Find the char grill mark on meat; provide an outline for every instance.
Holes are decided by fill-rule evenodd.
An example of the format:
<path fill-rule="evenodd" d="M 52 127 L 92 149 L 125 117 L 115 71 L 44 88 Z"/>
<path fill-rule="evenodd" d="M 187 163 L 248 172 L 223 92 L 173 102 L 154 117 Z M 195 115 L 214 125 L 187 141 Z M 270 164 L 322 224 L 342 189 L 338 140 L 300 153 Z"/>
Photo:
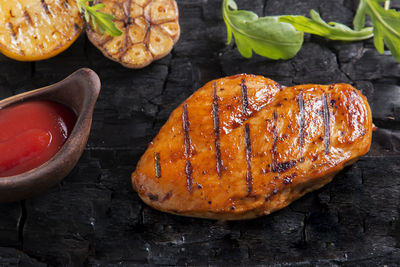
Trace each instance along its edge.
<path fill-rule="evenodd" d="M 246 124 L 245 127 L 245 133 L 246 153 L 247 168 L 246 177 L 246 182 L 247 190 L 248 194 L 250 194 L 252 190 L 253 186 L 253 180 L 251 166 L 251 161 L 252 155 L 251 157 L 252 152 L 251 143 L 250 131 L 250 127 L 249 124 Z"/>
<path fill-rule="evenodd" d="M 305 122 L 305 116 L 304 103 L 304 99 L 303 92 L 300 92 L 298 96 L 299 116 L 299 135 L 300 155 L 300 162 L 303 162 L 304 160 L 304 142 Z"/>
<path fill-rule="evenodd" d="M 191 195 L 193 191 L 193 178 L 192 176 L 193 172 L 193 168 L 190 160 L 187 160 L 186 162 L 185 171 L 187 179 L 187 190 L 188 190 Z"/>
<path fill-rule="evenodd" d="M 272 115 L 273 115 L 273 130 L 272 135 L 273 133 L 273 139 L 272 156 L 272 170 L 273 172 L 277 172 L 277 153 L 278 155 L 277 148 L 278 137 L 277 128 L 277 117 L 278 119 L 277 113 L 275 110 Z"/>
<path fill-rule="evenodd" d="M 154 152 L 155 168 L 155 174 L 157 178 L 161 178 L 161 172 L 160 157 L 160 153 L 156 152 L 155 154 Z"/>
<path fill-rule="evenodd" d="M 324 135 L 325 153 L 328 154 L 329 154 L 330 150 L 330 112 L 329 112 L 327 96 L 325 93 L 323 96 L 323 111 L 324 129 Z"/>
<path fill-rule="evenodd" d="M 191 156 L 191 143 L 189 135 L 189 130 L 190 124 L 188 116 L 187 105 L 186 101 L 183 105 L 182 119 L 184 135 L 184 149 L 185 147 L 184 153 L 186 161 L 185 171 L 187 184 L 187 189 L 191 194 L 193 191 L 192 187 L 193 183 L 193 176 L 192 178 L 193 170 L 192 165 L 190 160 Z"/>
<path fill-rule="evenodd" d="M 213 107 L 212 111 L 213 115 L 214 133 L 214 141 L 216 152 L 216 167 L 219 178 L 222 176 L 222 163 L 221 159 L 220 140 L 220 136 L 219 115 L 219 111 L 218 98 L 217 93 L 216 82 L 214 82 L 213 85 Z"/>
<path fill-rule="evenodd" d="M 247 87 L 245 83 L 245 79 L 244 78 L 241 80 L 242 96 L 242 110 L 244 117 L 244 121 L 246 118 L 247 113 L 248 115 L 248 92 Z"/>
<path fill-rule="evenodd" d="M 293 160 L 290 161 L 280 163 L 276 163 L 275 172 L 279 173 L 283 173 L 287 171 L 297 165 L 297 161 Z"/>

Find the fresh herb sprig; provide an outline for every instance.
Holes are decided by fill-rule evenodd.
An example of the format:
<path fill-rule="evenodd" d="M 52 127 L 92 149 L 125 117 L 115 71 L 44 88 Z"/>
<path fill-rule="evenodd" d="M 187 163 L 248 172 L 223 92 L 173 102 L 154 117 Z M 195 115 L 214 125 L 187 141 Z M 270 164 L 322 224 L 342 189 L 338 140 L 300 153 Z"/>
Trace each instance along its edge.
<path fill-rule="evenodd" d="M 237 9 L 237 6 L 234 0 L 223 0 L 223 17 L 227 28 L 228 36 L 228 44 L 234 35 L 239 52 L 245 57 L 251 57 L 253 51 L 257 54 L 273 59 L 288 59 L 294 57 L 300 49 L 303 42 L 303 32 L 321 36 L 332 40 L 351 41 L 358 41 L 368 39 L 373 37 L 375 46 L 379 53 L 383 53 L 386 46 L 391 52 L 396 61 L 400 62 L 400 13 L 393 9 L 390 9 L 390 0 L 360 0 L 360 2 L 353 22 L 354 30 L 343 24 L 335 22 L 325 22 L 315 10 L 311 10 L 310 15 L 311 19 L 303 16 L 269 16 L 260 18 L 252 12 Z M 372 23 L 372 27 L 365 27 L 366 16 L 370 17 Z M 281 30 L 282 36 L 278 35 Z M 380 4 L 384 2 L 384 7 Z"/>
<path fill-rule="evenodd" d="M 360 4 L 354 20 L 354 25 L 355 29 L 359 29 L 365 27 L 365 18 L 367 14 L 369 16 L 373 25 L 374 39 L 374 44 L 379 53 L 383 53 L 385 45 L 391 52 L 396 61 L 400 62 L 400 13 L 393 9 L 390 9 L 390 0 L 360 0 Z M 380 4 L 381 2 L 385 2 L 384 8 Z"/>
<path fill-rule="evenodd" d="M 94 0 L 76 0 L 80 12 L 84 14 L 85 19 L 87 23 L 92 23 L 95 30 L 98 29 L 102 35 L 106 33 L 112 37 L 121 35 L 123 31 L 119 30 L 113 21 L 114 17 L 112 14 L 105 13 L 98 10 L 102 10 L 105 6 L 104 4 L 88 5 L 88 2 L 92 2 Z"/>
<path fill-rule="evenodd" d="M 359 41 L 371 38 L 373 37 L 373 28 L 371 27 L 360 28 L 359 30 L 354 30 L 350 28 L 343 24 L 335 22 L 325 22 L 315 10 L 311 10 L 310 15 L 311 19 L 303 16 L 284 16 L 280 17 L 279 21 L 289 23 L 294 26 L 296 30 L 312 34 L 317 35 L 330 39 L 334 40 L 349 41 Z"/>
<path fill-rule="evenodd" d="M 232 33 L 235 38 L 235 42 L 238 49 L 242 56 L 249 58 L 252 56 L 252 51 L 259 55 L 273 59 L 288 59 L 294 57 L 301 48 L 303 41 L 303 32 L 298 31 L 291 25 L 287 23 L 278 22 L 279 17 L 275 16 L 270 16 L 259 18 L 254 12 L 242 10 L 237 10 L 237 6 L 234 0 L 224 0 L 222 13 L 227 28 L 228 38 L 228 44 L 231 43 L 232 37 Z"/>

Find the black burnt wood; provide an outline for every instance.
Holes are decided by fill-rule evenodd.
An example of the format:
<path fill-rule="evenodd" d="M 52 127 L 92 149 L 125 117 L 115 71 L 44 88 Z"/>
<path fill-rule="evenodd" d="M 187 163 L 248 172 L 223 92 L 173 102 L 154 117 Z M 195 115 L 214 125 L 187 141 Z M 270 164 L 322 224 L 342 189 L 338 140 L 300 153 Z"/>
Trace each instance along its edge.
<path fill-rule="evenodd" d="M 70 49 L 53 59 L 32 63 L 17 62 L 0 56 L 0 99 L 56 82 L 81 67 L 93 68 L 100 76 L 103 86 L 94 114 L 93 126 L 87 147 L 77 166 L 63 182 L 39 196 L 21 202 L 0 205 L 0 266 L 49 266 L 160 265 L 205 265 L 354 266 L 398 265 L 400 261 L 400 64 L 396 63 L 388 52 L 380 56 L 374 48 L 372 41 L 350 43 L 334 42 L 307 35 L 302 49 L 296 57 L 287 61 L 272 61 L 256 56 L 249 60 L 241 57 L 233 45 L 226 45 L 226 34 L 221 15 L 221 0 L 179 0 L 182 37 L 170 55 L 141 70 L 127 69 L 105 58 L 83 35 Z M 379 128 L 374 134 L 372 147 L 369 154 L 339 174 L 331 184 L 309 194 L 282 210 L 271 215 L 250 221 L 224 222 L 179 217 L 159 212 L 143 204 L 131 187 L 130 176 L 139 158 L 174 108 L 206 82 L 212 79 L 244 72 L 264 75 L 286 85 L 341 82 L 352 83 L 367 96 L 373 110 L 374 122 Z M 310 9 L 317 9 L 327 21 L 338 21 L 351 25 L 358 0 L 237 0 L 240 8 L 253 10 L 259 14 L 307 14 Z M 392 5 L 400 9 L 400 0 L 392 0 Z"/>

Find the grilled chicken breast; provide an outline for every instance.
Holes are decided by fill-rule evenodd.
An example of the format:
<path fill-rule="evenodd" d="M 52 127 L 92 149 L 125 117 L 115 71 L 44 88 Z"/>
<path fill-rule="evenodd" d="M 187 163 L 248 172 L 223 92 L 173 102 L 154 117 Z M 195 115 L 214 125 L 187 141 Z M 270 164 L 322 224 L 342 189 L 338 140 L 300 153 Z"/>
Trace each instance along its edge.
<path fill-rule="evenodd" d="M 248 219 L 267 214 L 285 207 L 308 192 L 315 190 L 330 182 L 336 174 L 346 166 L 351 164 L 369 151 L 372 134 L 372 120 L 370 108 L 365 97 L 358 90 L 347 84 L 317 85 L 303 85 L 286 88 L 271 80 L 260 76 L 242 74 L 217 80 L 210 82 L 196 92 L 175 110 L 140 160 L 132 177 L 133 186 L 144 202 L 159 210 L 179 215 L 226 220 Z"/>

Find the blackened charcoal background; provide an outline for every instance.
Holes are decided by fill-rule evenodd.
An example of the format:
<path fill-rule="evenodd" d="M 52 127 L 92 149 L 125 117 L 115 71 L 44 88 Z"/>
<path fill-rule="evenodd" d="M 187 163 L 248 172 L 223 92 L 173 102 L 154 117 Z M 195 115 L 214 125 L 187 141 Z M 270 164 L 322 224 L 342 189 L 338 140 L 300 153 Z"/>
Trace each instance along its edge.
<path fill-rule="evenodd" d="M 389 52 L 379 56 L 371 41 L 348 43 L 328 41 L 318 37 L 306 35 L 304 46 L 296 57 L 287 61 L 273 61 L 256 56 L 249 60 L 241 57 L 233 45 L 226 45 L 226 32 L 221 16 L 221 0 L 178 0 L 182 33 L 180 40 L 170 55 L 142 70 L 127 69 L 107 59 L 82 35 L 70 49 L 55 58 L 35 63 L 17 62 L 0 55 L 0 99 L 56 82 L 81 67 L 91 67 L 101 76 L 102 91 L 94 113 L 93 126 L 87 147 L 77 166 L 62 183 L 36 197 L 20 202 L 0 205 L 0 266 L 118 265 L 207 265 L 354 266 L 398 265 L 400 261 L 400 64 L 395 62 Z M 130 175 L 142 153 L 176 106 L 209 80 L 243 72 L 264 75 L 286 85 L 341 82 L 351 83 L 367 96 L 373 111 L 374 122 L 379 128 L 374 134 L 372 147 L 369 154 L 339 174 L 331 184 L 302 198 L 286 208 L 269 216 L 249 221 L 225 222 L 178 217 L 156 211 L 143 204 L 131 188 Z M 306 15 L 311 8 L 319 11 L 324 19 L 337 21 L 350 25 L 359 1 L 339 0 L 236 0 L 240 8 L 254 11 L 260 15 L 299 14 Z M 394 0 L 392 6 L 400 9 L 400 0 Z"/>

